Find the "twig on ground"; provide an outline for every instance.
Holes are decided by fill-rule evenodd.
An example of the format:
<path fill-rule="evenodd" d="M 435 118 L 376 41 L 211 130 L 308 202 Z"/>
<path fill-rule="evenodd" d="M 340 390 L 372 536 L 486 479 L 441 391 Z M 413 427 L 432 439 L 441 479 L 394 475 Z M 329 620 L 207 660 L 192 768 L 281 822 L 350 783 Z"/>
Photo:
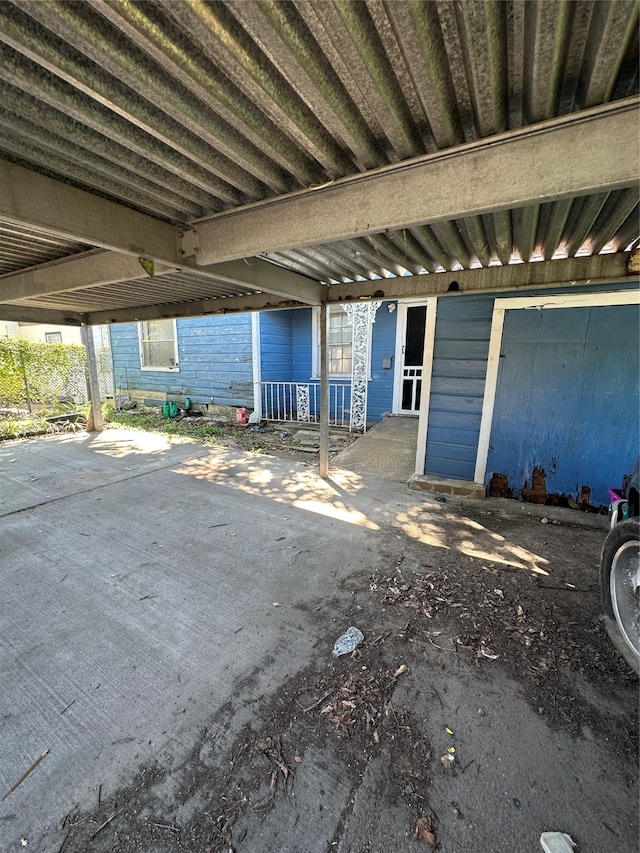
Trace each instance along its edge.
<path fill-rule="evenodd" d="M 117 816 L 123 811 L 125 807 L 123 807 L 117 811 L 110 817 L 95 831 L 91 837 L 91 840 L 94 840 L 97 835 Z"/>
<path fill-rule="evenodd" d="M 49 753 L 49 749 L 46 749 L 30 766 L 5 794 L 2 798 L 2 800 L 6 799 L 9 795 L 19 787 L 30 774 Z"/>

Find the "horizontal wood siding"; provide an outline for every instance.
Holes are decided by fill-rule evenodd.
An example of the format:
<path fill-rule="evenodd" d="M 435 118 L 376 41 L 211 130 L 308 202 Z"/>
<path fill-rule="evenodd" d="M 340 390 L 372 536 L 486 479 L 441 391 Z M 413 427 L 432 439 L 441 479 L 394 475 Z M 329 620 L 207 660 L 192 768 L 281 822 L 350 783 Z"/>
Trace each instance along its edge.
<path fill-rule="evenodd" d="M 518 497 L 525 485 L 531 486 L 532 469 L 540 468 L 545 472 L 547 493 L 567 494 L 578 500 L 583 485 L 591 488 L 591 502 L 600 505 L 608 503 L 608 487 L 620 487 L 624 473 L 631 472 L 637 454 L 640 431 L 638 380 L 640 373 L 640 313 L 637 306 L 544 309 L 506 311 L 486 478 L 488 484 L 493 473 L 506 474 L 510 486 Z"/>
<path fill-rule="evenodd" d="M 291 373 L 292 381 L 305 383 L 310 381 L 312 374 L 312 309 L 298 309 L 291 312 L 292 318 L 291 322 L 292 340 L 292 362 Z"/>
<path fill-rule="evenodd" d="M 118 324 L 111 327 L 111 333 L 115 386 L 121 389 L 144 390 L 181 399 L 188 396 L 195 403 L 214 403 L 222 405 L 253 406 L 253 380 L 251 318 L 249 314 L 232 315 L 178 320 L 176 326 L 178 341 L 179 371 L 141 370 L 140 363 L 138 328 L 136 323 Z"/>
<path fill-rule="evenodd" d="M 493 296 L 441 297 L 438 302 L 425 463 L 425 473 L 433 476 L 473 481 L 481 417 L 493 304 Z"/>
<path fill-rule="evenodd" d="M 389 313 L 388 308 L 389 302 L 383 302 L 382 306 L 378 309 L 372 329 L 371 370 L 371 380 L 368 386 L 367 413 L 367 421 L 372 422 L 380 420 L 384 414 L 392 411 L 393 401 L 394 357 L 397 313 Z M 391 368 L 383 368 L 383 356 L 391 356 Z"/>
<path fill-rule="evenodd" d="M 261 366 L 261 381 L 272 381 L 287 382 L 292 381 L 293 360 L 292 355 L 292 319 L 293 311 L 288 310 L 284 311 L 268 311 L 260 314 Z"/>

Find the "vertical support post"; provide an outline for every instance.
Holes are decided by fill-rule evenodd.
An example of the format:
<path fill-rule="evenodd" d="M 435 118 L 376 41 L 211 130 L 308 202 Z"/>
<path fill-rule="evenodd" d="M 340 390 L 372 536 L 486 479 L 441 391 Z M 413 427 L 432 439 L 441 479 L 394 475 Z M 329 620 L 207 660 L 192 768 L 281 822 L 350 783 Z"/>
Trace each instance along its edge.
<path fill-rule="evenodd" d="M 263 418 L 262 405 L 261 366 L 261 340 L 260 336 L 261 330 L 261 318 L 259 312 L 252 312 L 251 317 L 252 341 L 253 390 L 253 408 L 259 420 Z"/>
<path fill-rule="evenodd" d="M 421 386 L 421 398 L 419 410 L 419 419 L 416 451 L 415 476 L 422 476 L 425 472 L 426 449 L 433 366 L 438 297 L 428 297 L 427 302 L 427 308 L 425 324 Z"/>
<path fill-rule="evenodd" d="M 89 381 L 89 388 L 91 407 L 87 425 L 87 431 L 92 431 L 101 432 L 103 429 L 103 421 L 101 407 L 98 375 L 94 340 L 92 327 L 82 323 L 81 334 L 86 351 Z"/>
<path fill-rule="evenodd" d="M 327 330 L 328 309 L 327 302 L 323 300 L 320 309 L 320 393 L 321 397 L 320 414 L 320 437 L 319 460 L 319 473 L 322 478 L 327 478 L 329 473 L 329 382 L 328 363 Z"/>

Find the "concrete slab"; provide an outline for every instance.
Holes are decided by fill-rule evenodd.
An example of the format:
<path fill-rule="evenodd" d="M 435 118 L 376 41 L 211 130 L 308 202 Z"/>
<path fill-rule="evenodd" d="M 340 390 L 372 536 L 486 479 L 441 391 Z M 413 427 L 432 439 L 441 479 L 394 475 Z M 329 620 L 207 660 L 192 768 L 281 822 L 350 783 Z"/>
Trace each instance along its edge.
<path fill-rule="evenodd" d="M 438 837 L 447 851 L 452 837 L 471 850 L 522 851 L 534 849 L 541 830 L 558 827 L 579 836 L 584 853 L 604 849 L 612 831 L 625 850 L 636 836 L 637 775 L 632 775 L 633 757 L 614 752 L 608 738 L 588 730 L 580 744 L 552 728 L 523 700 L 521 688 L 500 675 L 500 661 L 467 663 L 438 636 L 413 642 L 401 626 L 419 613 L 384 605 L 368 590 L 371 573 L 424 572 L 441 560 L 454 571 L 463 562 L 491 575 L 491 588 L 523 571 L 545 577 L 562 544 L 580 573 L 598 551 L 602 532 L 541 524 L 537 517 L 493 525 L 491 500 L 482 504 L 484 514 L 469 519 L 452 499 L 442 505 L 400 484 L 339 469 L 321 481 L 311 465 L 109 429 L 100 436 L 72 435 L 0 446 L 0 796 L 5 794 L 46 749 L 49 754 L 0 805 L 0 850 L 46 853 L 119 853 L 238 850 L 246 853 L 413 850 L 415 818 L 430 808 L 439 815 Z M 382 702 L 371 699 L 382 736 L 379 752 L 366 759 L 332 728 L 321 704 L 334 641 L 351 623 L 363 626 L 370 656 L 381 653 L 385 672 L 408 662 L 407 680 Z M 631 719 L 635 695 L 623 685 L 600 697 L 585 681 L 580 708 L 598 703 L 611 720 L 611 738 Z M 397 745 L 406 724 L 435 749 L 432 766 L 411 767 L 412 743 L 399 757 Z M 269 793 L 280 737 L 292 775 L 285 790 L 281 774 L 272 806 L 261 812 L 260 800 Z M 437 763 L 448 744 L 445 724 L 455 729 L 461 766 L 473 760 L 469 771 L 452 774 Z M 369 677 L 371 664 L 346 656 L 335 665 L 335 677 Z M 221 830 L 236 819 L 231 842 Z M 517 525 L 528 525 L 528 539 L 519 537 Z M 376 645 L 387 628 L 393 636 Z"/>
<path fill-rule="evenodd" d="M 418 423 L 418 417 L 401 417 L 387 416 L 377 423 L 354 443 L 335 456 L 332 461 L 332 466 L 350 470 L 359 474 L 370 475 L 383 480 L 406 483 L 415 471 L 415 464 Z"/>

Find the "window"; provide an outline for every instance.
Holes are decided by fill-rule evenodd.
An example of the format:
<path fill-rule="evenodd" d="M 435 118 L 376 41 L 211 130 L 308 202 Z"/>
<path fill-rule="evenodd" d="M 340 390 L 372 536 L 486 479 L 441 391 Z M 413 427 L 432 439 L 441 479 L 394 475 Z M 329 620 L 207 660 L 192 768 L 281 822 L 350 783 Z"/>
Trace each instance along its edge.
<path fill-rule="evenodd" d="M 328 358 L 329 374 L 350 376 L 352 371 L 352 328 L 349 317 L 339 305 L 337 308 L 332 307 L 329 311 L 329 320 L 327 332 L 328 340 Z"/>
<path fill-rule="evenodd" d="M 329 307 L 327 335 L 328 347 L 328 361 L 329 375 L 334 378 L 345 379 L 350 379 L 352 371 L 353 330 L 349 316 L 340 305 Z M 313 308 L 313 355 L 312 376 L 318 379 L 320 375 L 320 308 Z"/>
<path fill-rule="evenodd" d="M 62 342 L 62 336 L 61 332 L 57 331 L 58 332 L 45 332 L 45 339 L 46 343 L 51 343 Z"/>
<path fill-rule="evenodd" d="M 141 365 L 142 369 L 167 370 L 178 370 L 178 364 L 176 338 L 176 322 L 172 319 L 152 320 L 139 323 Z"/>

